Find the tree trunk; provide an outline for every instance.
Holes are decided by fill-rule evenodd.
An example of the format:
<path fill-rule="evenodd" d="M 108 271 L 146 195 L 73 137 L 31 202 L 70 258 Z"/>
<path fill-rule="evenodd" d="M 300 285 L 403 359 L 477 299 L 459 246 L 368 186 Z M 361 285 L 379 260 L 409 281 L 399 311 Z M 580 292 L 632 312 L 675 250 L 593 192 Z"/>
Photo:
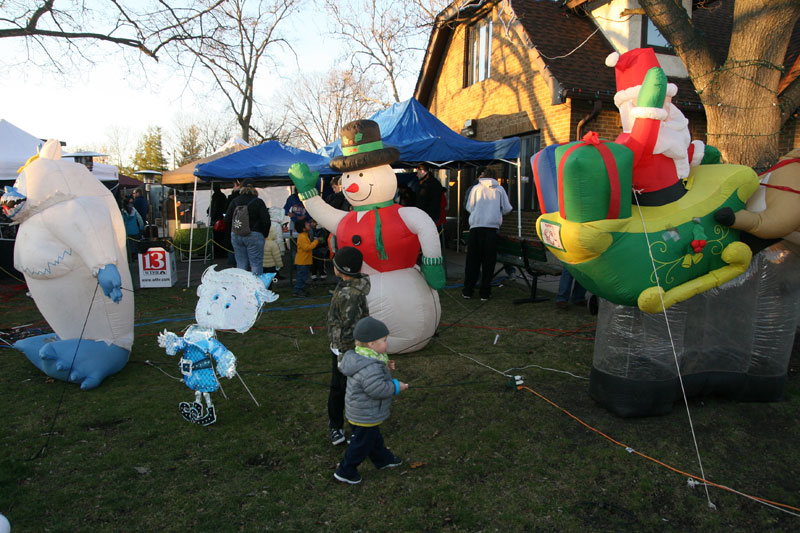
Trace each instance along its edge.
<path fill-rule="evenodd" d="M 639 0 L 642 7 L 667 40 L 672 44 L 685 65 L 704 106 L 707 119 L 707 142 L 720 150 L 726 162 L 747 165 L 759 169 L 766 168 L 777 159 L 779 131 L 782 124 L 782 114 L 778 102 L 777 89 L 781 78 L 783 62 L 791 34 L 800 14 L 800 3 L 795 0 L 735 0 L 733 27 L 727 59 L 720 65 L 713 58 L 705 38 L 695 30 L 684 10 L 672 0 Z"/>

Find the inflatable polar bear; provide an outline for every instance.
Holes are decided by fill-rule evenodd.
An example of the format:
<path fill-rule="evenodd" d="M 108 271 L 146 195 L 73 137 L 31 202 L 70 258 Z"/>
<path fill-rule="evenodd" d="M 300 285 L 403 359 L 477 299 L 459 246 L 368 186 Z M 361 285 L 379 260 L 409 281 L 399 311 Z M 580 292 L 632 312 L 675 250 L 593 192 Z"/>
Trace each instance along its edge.
<path fill-rule="evenodd" d="M 126 365 L 133 340 L 134 294 L 129 290 L 123 295 L 122 288 L 132 289 L 131 277 L 127 261 L 123 220 L 113 196 L 83 165 L 61 159 L 61 148 L 58 140 L 49 140 L 42 148 L 39 155 L 25 166 L 13 187 L 7 187 L 2 199 L 3 210 L 15 224 L 19 224 L 14 253 L 14 267 L 23 273 L 31 295 L 40 311 L 55 333 L 27 338 L 17 342 L 14 347 L 24 352 L 31 362 L 50 377 L 81 384 L 82 389 L 95 388 L 106 377 L 121 370 Z"/>

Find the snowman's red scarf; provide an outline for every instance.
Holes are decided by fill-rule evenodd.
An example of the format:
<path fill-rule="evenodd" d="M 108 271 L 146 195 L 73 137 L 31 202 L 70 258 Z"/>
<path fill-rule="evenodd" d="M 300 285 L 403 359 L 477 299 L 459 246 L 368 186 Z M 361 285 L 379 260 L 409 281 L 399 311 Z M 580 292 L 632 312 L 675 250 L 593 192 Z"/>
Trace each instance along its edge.
<path fill-rule="evenodd" d="M 384 260 L 388 258 L 385 249 L 383 241 L 381 229 L 382 223 L 379 214 L 379 208 L 386 207 L 393 205 L 393 200 L 389 200 L 384 202 L 373 204 L 357 206 L 353 206 L 353 210 L 357 212 L 364 211 L 375 210 L 375 244 L 379 257 Z"/>

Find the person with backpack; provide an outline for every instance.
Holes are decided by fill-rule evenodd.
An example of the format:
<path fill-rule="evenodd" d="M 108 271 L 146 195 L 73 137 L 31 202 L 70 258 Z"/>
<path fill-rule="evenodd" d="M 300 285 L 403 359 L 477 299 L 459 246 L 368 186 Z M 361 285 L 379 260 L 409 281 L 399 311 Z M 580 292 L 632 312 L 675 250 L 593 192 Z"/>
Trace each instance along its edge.
<path fill-rule="evenodd" d="M 237 269 L 250 270 L 254 275 L 261 275 L 263 271 L 263 260 L 265 237 L 269 233 L 270 223 L 270 217 L 265 202 L 260 199 L 251 179 L 245 179 L 242 183 L 239 193 L 230 203 L 227 209 L 225 219 L 230 229 L 231 241 L 235 256 Z"/>

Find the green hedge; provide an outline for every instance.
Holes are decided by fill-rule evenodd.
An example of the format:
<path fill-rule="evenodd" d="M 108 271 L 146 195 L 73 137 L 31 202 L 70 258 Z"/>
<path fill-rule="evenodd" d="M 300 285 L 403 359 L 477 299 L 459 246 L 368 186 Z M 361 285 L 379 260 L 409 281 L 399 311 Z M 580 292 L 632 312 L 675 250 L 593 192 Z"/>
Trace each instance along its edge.
<path fill-rule="evenodd" d="M 201 253 L 207 243 L 211 246 L 210 242 L 213 238 L 213 233 L 209 228 L 206 227 L 202 228 L 195 228 L 192 236 L 191 247 L 194 255 Z M 187 254 L 190 248 L 190 229 L 180 229 L 176 231 L 172 240 L 176 250 L 183 254 Z"/>

